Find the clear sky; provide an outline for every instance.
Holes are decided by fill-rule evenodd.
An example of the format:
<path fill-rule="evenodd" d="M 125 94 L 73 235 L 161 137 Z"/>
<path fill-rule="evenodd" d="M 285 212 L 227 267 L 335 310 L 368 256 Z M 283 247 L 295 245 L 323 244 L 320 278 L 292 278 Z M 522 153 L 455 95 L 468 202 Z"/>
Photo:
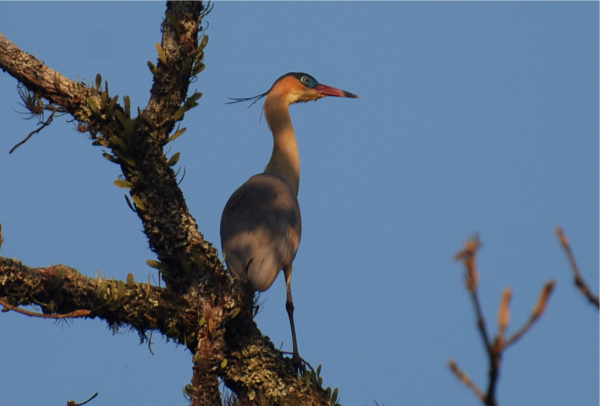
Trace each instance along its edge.
<path fill-rule="evenodd" d="M 561 224 L 571 241 L 582 272 L 596 293 L 599 285 L 598 2 L 238 2 L 217 2 L 208 19 L 210 41 L 206 51 L 206 69 L 191 87 L 205 94 L 198 107 L 185 116 L 186 134 L 171 144 L 187 174 L 181 185 L 191 210 L 206 238 L 219 247 L 219 218 L 229 195 L 250 176 L 263 170 L 271 151 L 271 136 L 258 105 L 224 105 L 228 97 L 246 97 L 265 92 L 282 73 L 303 70 L 325 83 L 360 95 L 358 100 L 330 98 L 290 108 L 301 153 L 300 201 L 303 218 L 303 239 L 295 262 L 293 284 L 300 354 L 314 365 L 321 364 L 325 386 L 338 387 L 342 405 L 478 405 L 478 401 L 447 369 L 451 357 L 482 387 L 486 386 L 487 363 L 463 280 L 463 268 L 451 259 L 472 233 L 479 232 L 484 245 L 480 253 L 481 301 L 491 330 L 495 332 L 497 310 L 504 287 L 513 288 L 511 333 L 526 321 L 546 280 L 558 281 L 545 317 L 505 355 L 498 395 L 500 405 L 598 405 L 598 312 L 575 290 L 567 261 L 553 232 Z M 92 277 L 99 271 L 121 280 L 131 271 L 140 282 L 157 275 L 144 262 L 154 257 L 141 230 L 141 223 L 126 205 L 123 190 L 112 185 L 120 171 L 62 117 L 11 155 L 7 152 L 35 128 L 35 122 L 21 119 L 15 79 L 0 71 L 0 216 L 5 240 L 1 255 L 18 258 L 31 267 L 65 263 Z M 98 319 L 56 323 L 11 313 L 0 313 L 0 406 L 59 405 L 101 393 L 90 405 L 187 405 L 180 389 L 191 379 L 191 356 L 185 349 L 154 335 L 153 356 L 133 332 L 121 331 L 115 336 Z M 93 80 L 99 71 L 108 80 L 112 94 L 131 95 L 133 106 L 147 104 L 152 77 L 145 62 L 157 59 L 155 43 L 159 41 L 165 3 L 0 3 L 0 32 L 69 78 Z M 264 295 L 258 326 L 279 346 L 292 350 L 282 277 Z"/>

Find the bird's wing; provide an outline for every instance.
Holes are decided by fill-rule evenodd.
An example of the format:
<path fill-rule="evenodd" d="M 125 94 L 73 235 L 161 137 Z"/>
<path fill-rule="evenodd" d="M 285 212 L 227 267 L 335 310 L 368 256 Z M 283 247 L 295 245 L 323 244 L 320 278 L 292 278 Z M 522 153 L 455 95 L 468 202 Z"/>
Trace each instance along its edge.
<path fill-rule="evenodd" d="M 255 290 L 264 291 L 271 286 L 281 269 L 291 264 L 298 249 L 301 233 L 301 219 L 298 201 L 289 184 L 280 176 L 269 174 L 260 174 L 254 176 L 233 193 L 224 209 L 221 221 L 221 234 L 222 248 L 228 267 L 237 277 L 250 280 Z"/>

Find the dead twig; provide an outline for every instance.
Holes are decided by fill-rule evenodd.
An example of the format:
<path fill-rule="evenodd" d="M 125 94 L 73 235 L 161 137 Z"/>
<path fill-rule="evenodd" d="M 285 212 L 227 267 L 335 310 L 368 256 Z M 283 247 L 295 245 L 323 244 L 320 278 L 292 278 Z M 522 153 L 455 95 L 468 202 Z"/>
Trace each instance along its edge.
<path fill-rule="evenodd" d="M 38 133 L 44 128 L 51 124 L 53 120 L 54 116 L 57 112 L 59 110 L 54 110 L 50 115 L 47 120 L 39 122 L 40 126 L 40 127 L 33 131 L 29 133 L 29 135 L 24 139 L 15 145 L 9 152 L 9 154 L 10 154 L 20 146 L 29 140 L 33 135 Z"/>
<path fill-rule="evenodd" d="M 504 347 L 507 347 L 513 344 L 525 334 L 532 326 L 542 315 L 545 311 L 549 297 L 555 286 L 555 281 L 551 280 L 552 281 L 547 282 L 542 291 L 539 299 L 537 304 L 525 325 L 510 338 L 507 341 Z"/>
<path fill-rule="evenodd" d="M 569 242 L 561 227 L 557 225 L 556 232 L 559 238 L 561 244 L 565 250 L 569 260 L 574 273 L 574 282 L 584 296 L 593 304 L 600 309 L 600 305 L 598 296 L 594 295 L 583 278 L 580 272 L 573 253 Z"/>
<path fill-rule="evenodd" d="M 75 403 L 75 401 L 71 400 L 70 399 L 67 403 L 67 406 L 82 406 L 86 404 L 95 398 L 98 394 L 98 392 L 97 391 L 94 395 L 87 400 L 81 403 Z"/>
<path fill-rule="evenodd" d="M 89 316 L 92 312 L 89 310 L 77 310 L 66 314 L 50 315 L 41 314 L 18 308 L 7 303 L 0 299 L 0 304 L 4 306 L 3 311 L 14 311 L 31 317 L 35 317 L 51 319 L 62 319 L 84 317 Z"/>
<path fill-rule="evenodd" d="M 450 360 L 449 365 L 450 369 L 455 373 L 459 380 L 460 380 L 475 393 L 476 396 L 483 402 L 485 402 L 485 395 L 466 373 L 460 369 L 454 360 Z"/>
<path fill-rule="evenodd" d="M 489 362 L 489 379 L 487 391 L 483 393 L 467 374 L 460 369 L 454 360 L 449 361 L 449 367 L 453 372 L 481 401 L 485 406 L 497 406 L 496 390 L 500 374 L 501 362 L 504 350 L 523 336 L 542 315 L 546 308 L 549 297 L 555 285 L 555 281 L 549 281 L 544 287 L 540 297 L 529 319 L 525 325 L 507 340 L 506 336 L 510 318 L 510 303 L 512 296 L 511 288 L 505 288 L 502 298 L 498 315 L 498 322 L 499 330 L 492 342 L 487 329 L 477 290 L 479 274 L 476 265 L 477 250 L 482 246 L 477 235 L 466 243 L 464 249 L 455 255 L 455 259 L 463 261 L 465 268 L 465 281 L 475 309 L 478 328 L 488 354 Z"/>

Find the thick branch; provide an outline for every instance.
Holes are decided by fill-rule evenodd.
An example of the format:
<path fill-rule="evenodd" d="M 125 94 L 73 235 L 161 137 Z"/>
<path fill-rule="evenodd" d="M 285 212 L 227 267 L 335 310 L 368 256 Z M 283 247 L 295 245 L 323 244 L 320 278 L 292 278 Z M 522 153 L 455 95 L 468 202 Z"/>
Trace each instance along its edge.
<path fill-rule="evenodd" d="M 165 17 L 162 24 L 163 32 L 161 47 L 164 52 L 164 59 L 159 55 L 157 66 L 153 72 L 154 80 L 151 92 L 151 97 L 145 110 L 152 118 L 155 123 L 164 124 L 168 132 L 161 131 L 152 134 L 158 141 L 165 142 L 169 132 L 173 129 L 175 122 L 174 115 L 186 99 L 191 78 L 191 67 L 198 53 L 203 52 L 198 43 L 198 37 L 201 21 L 201 14 L 204 9 L 203 2 L 177 2 L 169 1 L 166 12 L 172 18 Z M 172 23 L 176 24 L 175 28 Z"/>
<path fill-rule="evenodd" d="M 91 109 L 82 103 L 88 96 L 99 98 L 100 94 L 97 89 L 90 88 L 81 83 L 75 82 L 65 77 L 58 72 L 48 67 L 34 56 L 23 51 L 0 32 L 0 68 L 11 75 L 28 88 L 51 102 L 60 106 L 72 114 L 75 119 L 82 122 L 89 122 L 91 115 Z"/>
<path fill-rule="evenodd" d="M 165 266 L 164 274 L 169 287 L 182 292 L 197 284 L 200 276 L 218 274 L 223 277 L 222 269 L 216 251 L 198 230 L 196 222 L 189 212 L 182 193 L 178 186 L 175 174 L 162 150 L 176 122 L 175 114 L 185 102 L 191 77 L 191 66 L 198 52 L 202 52 L 198 45 L 198 32 L 203 4 L 199 2 L 167 2 L 167 12 L 171 19 L 165 18 L 162 25 L 163 29 L 162 43 L 160 47 L 164 53 L 159 56 L 157 67 L 153 70 L 154 81 L 149 102 L 144 111 L 145 117 L 149 117 L 152 125 L 140 121 L 137 129 L 141 137 L 147 137 L 150 147 L 131 151 L 132 158 L 138 163 L 139 171 L 124 170 L 125 177 L 133 184 L 132 195 L 138 195 L 144 207 L 141 211 L 138 204 L 138 215 L 142 221 L 151 246 Z M 198 253 L 204 263 L 198 264 L 193 251 Z"/>
<path fill-rule="evenodd" d="M 103 277 L 91 278 L 81 274 L 76 270 L 60 264 L 43 268 L 31 268 L 14 259 L 0 257 L 0 298 L 12 306 L 36 305 L 40 307 L 44 314 L 65 314 L 88 309 L 91 313 L 86 317 L 103 319 L 111 326 L 116 327 L 125 325 L 137 330 L 142 338 L 148 330 L 157 330 L 174 341 L 191 345 L 195 342 L 195 331 L 188 329 L 198 317 L 197 311 L 191 311 L 189 304 L 182 298 L 172 294 L 165 289 L 149 285 L 148 283 L 134 283 L 131 277 L 129 282 L 107 280 Z"/>
<path fill-rule="evenodd" d="M 168 65 L 160 62 L 156 70 L 151 99 L 142 118 L 132 119 L 128 116 L 127 109 L 115 102 L 111 108 L 102 102 L 104 92 L 100 92 L 99 87 L 89 86 L 69 80 L 58 72 L 46 66 L 34 56 L 24 52 L 0 33 L 0 67 L 21 82 L 27 88 L 50 102 L 60 106 L 77 120 L 86 124 L 84 128 L 90 131 L 96 144 L 109 147 L 118 155 L 117 162 L 121 164 L 125 177 L 132 185 L 131 196 L 137 198 L 138 215 L 142 221 L 151 246 L 165 266 L 165 275 L 170 277 L 168 285 L 178 291 L 185 291 L 199 282 L 204 276 L 217 274 L 223 278 L 223 270 L 214 247 L 204 239 L 188 209 L 174 172 L 162 150 L 176 121 L 173 116 L 185 100 L 191 76 L 187 64 L 199 51 L 197 38 L 202 7 L 200 2 L 169 3 L 169 7 L 178 20 L 179 36 L 167 20 L 163 24 L 163 47 Z M 134 135 L 124 136 L 124 123 L 116 118 L 120 115 L 126 121 L 132 121 Z M 194 251 L 201 259 L 202 264 L 198 265 L 194 259 Z"/>
<path fill-rule="evenodd" d="M 126 282 L 107 279 L 103 277 L 90 278 L 67 266 L 57 265 L 41 268 L 31 268 L 14 259 L 0 257 L 0 299 L 12 306 L 38 305 L 44 314 L 63 315 L 84 310 L 90 310 L 89 318 L 101 318 L 113 327 L 132 327 L 144 338 L 148 330 L 156 330 L 175 342 L 183 344 L 194 353 L 195 374 L 193 381 L 197 392 L 218 389 L 218 376 L 243 398 L 251 399 L 259 395 L 278 401 L 290 401 L 294 399 L 301 404 L 328 405 L 332 404 L 325 391 L 320 385 L 298 377 L 289 359 L 284 357 L 281 351 L 277 350 L 268 337 L 263 336 L 252 319 L 251 295 L 246 300 L 250 300 L 244 311 L 214 306 L 211 300 L 201 299 L 199 303 L 183 298 L 166 289 L 133 281 L 131 274 Z M 239 303 L 245 300 L 227 296 L 223 299 L 228 303 Z M 199 395 L 193 404 L 213 404 Z M 211 394 L 218 398 L 218 392 Z"/>
<path fill-rule="evenodd" d="M 221 375 L 226 385 L 237 393 L 241 400 L 252 401 L 262 397 L 272 399 L 276 404 L 331 405 L 335 403 L 314 376 L 314 370 L 312 377 L 310 371 L 305 371 L 302 378 L 298 377 L 291 362 L 291 358 L 283 358 L 282 352 L 275 347 L 268 337 L 262 335 L 251 317 L 242 314 L 246 310 L 242 310 L 242 313 L 228 324 L 225 338 L 227 344 L 225 356 L 227 360 L 227 365 Z M 253 402 L 240 403 L 254 404 Z"/>

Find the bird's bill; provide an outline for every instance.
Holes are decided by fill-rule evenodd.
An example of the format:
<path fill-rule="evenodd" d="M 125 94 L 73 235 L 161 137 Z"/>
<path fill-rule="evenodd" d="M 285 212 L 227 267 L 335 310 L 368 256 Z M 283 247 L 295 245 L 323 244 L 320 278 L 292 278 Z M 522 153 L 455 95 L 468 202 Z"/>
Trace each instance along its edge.
<path fill-rule="evenodd" d="M 349 92 L 333 87 L 322 84 L 317 84 L 313 89 L 319 94 L 323 96 L 345 97 L 346 98 L 359 98 L 358 96 Z"/>

